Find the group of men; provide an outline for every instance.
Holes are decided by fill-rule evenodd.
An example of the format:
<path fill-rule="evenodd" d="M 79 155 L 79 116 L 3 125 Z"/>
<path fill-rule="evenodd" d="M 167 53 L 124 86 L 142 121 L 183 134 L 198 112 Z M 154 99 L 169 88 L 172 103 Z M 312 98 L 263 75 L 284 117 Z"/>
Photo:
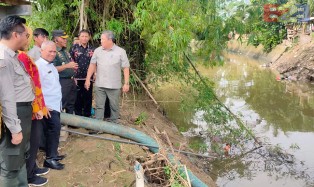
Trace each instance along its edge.
<path fill-rule="evenodd" d="M 103 121 L 106 98 L 109 99 L 111 116 L 109 120 L 116 122 L 119 117 L 119 102 L 121 87 L 123 92 L 129 92 L 129 63 L 126 51 L 115 44 L 115 38 L 112 31 L 104 31 L 101 36 L 101 46 L 95 49 L 90 43 L 91 33 L 87 30 L 81 30 L 78 34 L 79 41 L 67 51 L 67 34 L 62 30 L 52 30 L 52 39 L 48 40 L 49 34 L 44 28 L 36 28 L 33 33 L 34 45 L 27 55 L 22 52 L 28 44 L 29 33 L 25 25 L 27 20 L 18 16 L 8 16 L 0 20 L 0 101 L 2 108 L 2 121 L 0 133 L 0 186 L 6 187 L 42 186 L 49 181 L 41 175 L 49 173 L 49 169 L 63 170 L 64 164 L 58 162 L 66 157 L 58 154 L 58 149 L 61 126 L 59 113 L 63 111 L 68 113 L 87 117 L 91 117 L 92 91 L 95 90 L 96 111 L 95 118 Z M 37 151 L 44 137 L 45 141 L 43 145 L 46 154 L 46 158 L 42 169 L 36 165 Z M 124 79 L 122 86 L 122 70 Z"/>

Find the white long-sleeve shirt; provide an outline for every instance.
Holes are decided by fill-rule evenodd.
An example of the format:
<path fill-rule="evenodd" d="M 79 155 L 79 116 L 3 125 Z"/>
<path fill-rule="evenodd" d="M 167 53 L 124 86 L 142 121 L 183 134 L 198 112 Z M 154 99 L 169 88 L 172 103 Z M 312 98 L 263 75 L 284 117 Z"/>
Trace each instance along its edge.
<path fill-rule="evenodd" d="M 43 94 L 46 106 L 50 109 L 60 112 L 61 110 L 61 103 L 62 97 L 61 86 L 59 80 L 59 75 L 57 70 L 53 64 L 49 62 L 42 58 L 40 58 L 35 62 L 36 64 L 39 72 L 42 89 Z"/>

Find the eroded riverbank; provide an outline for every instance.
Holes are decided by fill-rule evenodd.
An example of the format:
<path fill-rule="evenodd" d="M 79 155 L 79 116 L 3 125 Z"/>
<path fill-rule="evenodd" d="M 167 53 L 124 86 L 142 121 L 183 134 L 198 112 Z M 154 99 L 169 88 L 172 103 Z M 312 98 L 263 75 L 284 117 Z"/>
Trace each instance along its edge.
<path fill-rule="evenodd" d="M 306 35 L 301 35 L 299 39 L 294 43 L 288 45 L 286 40 L 281 44 L 274 48 L 271 52 L 267 54 L 263 52 L 263 47 L 261 46 L 255 47 L 250 45 L 246 45 L 245 41 L 242 45 L 239 41 L 233 40 L 228 42 L 228 50 L 256 59 L 262 62 L 262 66 L 269 67 L 275 70 L 280 74 L 282 79 L 287 79 L 297 81 L 314 81 L 314 44 L 313 37 Z"/>

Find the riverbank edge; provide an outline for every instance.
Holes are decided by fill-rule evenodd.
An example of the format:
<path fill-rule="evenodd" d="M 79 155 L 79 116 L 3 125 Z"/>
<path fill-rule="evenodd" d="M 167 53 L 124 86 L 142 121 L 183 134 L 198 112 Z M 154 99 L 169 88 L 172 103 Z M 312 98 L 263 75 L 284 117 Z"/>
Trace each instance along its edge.
<path fill-rule="evenodd" d="M 262 62 L 261 66 L 268 67 L 270 68 L 279 74 L 281 79 L 290 79 L 294 81 L 309 82 L 314 82 L 314 43 L 311 37 L 303 37 L 298 41 L 288 45 L 286 41 L 276 46 L 270 53 L 264 53 L 262 44 L 256 47 L 251 45 L 247 45 L 245 41 L 241 43 L 239 40 L 230 40 L 227 44 L 227 52 L 238 53 L 236 54 L 242 55 L 258 60 Z"/>

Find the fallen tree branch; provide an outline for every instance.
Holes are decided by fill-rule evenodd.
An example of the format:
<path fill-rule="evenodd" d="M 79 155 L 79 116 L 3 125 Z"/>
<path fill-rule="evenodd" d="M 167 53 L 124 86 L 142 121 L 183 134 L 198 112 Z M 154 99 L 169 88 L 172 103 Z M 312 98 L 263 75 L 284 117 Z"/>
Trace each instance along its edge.
<path fill-rule="evenodd" d="M 139 82 L 144 89 L 147 93 L 149 96 L 157 106 L 159 104 L 157 102 L 148 89 L 137 75 L 134 71 L 130 68 L 131 71 L 134 76 Z"/>

